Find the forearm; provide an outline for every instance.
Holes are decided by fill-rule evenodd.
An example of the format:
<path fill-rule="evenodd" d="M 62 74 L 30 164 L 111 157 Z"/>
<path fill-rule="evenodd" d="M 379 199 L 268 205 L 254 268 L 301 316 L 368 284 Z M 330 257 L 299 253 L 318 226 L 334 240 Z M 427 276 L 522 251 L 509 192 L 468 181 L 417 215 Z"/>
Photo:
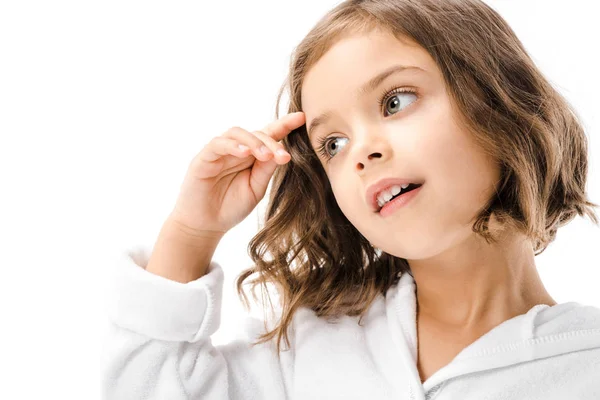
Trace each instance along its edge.
<path fill-rule="evenodd" d="M 206 274 L 211 260 L 222 235 L 209 233 L 191 235 L 183 230 L 172 221 L 167 219 L 160 232 L 145 270 L 152 273 L 177 282 L 186 283 L 198 279 Z"/>

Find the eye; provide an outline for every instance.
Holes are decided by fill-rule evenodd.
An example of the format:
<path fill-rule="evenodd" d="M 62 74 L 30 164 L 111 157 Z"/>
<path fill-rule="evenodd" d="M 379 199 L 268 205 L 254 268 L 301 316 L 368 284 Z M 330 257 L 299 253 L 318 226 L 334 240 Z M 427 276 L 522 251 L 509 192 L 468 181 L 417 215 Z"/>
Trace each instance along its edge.
<path fill-rule="evenodd" d="M 414 89 L 406 88 L 396 88 L 386 93 L 380 98 L 379 103 L 380 108 L 384 110 L 384 115 L 386 116 L 392 115 L 400 111 L 413 102 L 416 101 L 418 97 Z M 413 100 L 409 101 L 402 102 L 400 98 L 410 99 L 412 96 Z M 389 109 L 393 111 L 386 115 L 385 112 Z"/>
<path fill-rule="evenodd" d="M 418 97 L 415 90 L 410 88 L 394 88 L 394 89 L 386 92 L 379 100 L 379 108 L 383 110 L 385 117 L 395 114 L 408 106 L 418 99 Z M 317 150 L 327 163 L 336 154 L 331 154 L 328 147 L 331 142 L 335 144 L 337 139 L 348 140 L 347 138 L 339 137 L 328 137 L 323 139 L 319 139 Z M 413 99 L 409 101 L 401 101 L 401 98 Z M 389 113 L 386 113 L 388 109 L 393 111 Z M 336 151 L 340 146 L 335 146 Z"/>
<path fill-rule="evenodd" d="M 318 152 L 325 158 L 326 162 L 327 162 L 334 156 L 330 155 L 328 147 L 329 143 L 335 143 L 335 140 L 338 139 L 347 140 L 347 138 L 337 137 L 331 137 L 329 138 L 319 139 L 319 143 L 317 147 Z M 336 150 L 339 146 L 335 146 Z"/>

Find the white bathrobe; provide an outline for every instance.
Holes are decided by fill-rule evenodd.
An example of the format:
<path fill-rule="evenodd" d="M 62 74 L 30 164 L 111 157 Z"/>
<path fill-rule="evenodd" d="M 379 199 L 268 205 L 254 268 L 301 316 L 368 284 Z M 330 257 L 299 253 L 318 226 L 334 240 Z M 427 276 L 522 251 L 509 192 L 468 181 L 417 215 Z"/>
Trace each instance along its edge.
<path fill-rule="evenodd" d="M 509 400 L 600 400 L 600 308 L 571 301 L 553 306 L 536 305 L 526 313 L 503 322 L 465 348 L 448 364 L 421 383 L 417 368 L 416 301 L 414 279 L 408 274 L 403 274 L 398 282 L 372 304 L 360 327 L 357 317 L 342 317 L 335 323 L 327 322 L 305 307 L 295 314 L 290 335 L 291 345 L 278 359 L 273 341 L 252 347 L 248 344 L 265 330 L 263 322 L 248 316 L 241 338 L 223 346 L 212 346 L 211 337 L 219 328 L 223 282 L 223 271 L 219 263 L 212 259 L 207 275 L 183 285 L 145 271 L 151 247 L 139 246 L 121 254 L 110 267 L 111 274 L 106 294 L 110 331 L 105 344 L 102 384 L 103 398 L 113 400 L 159 399 L 164 400 L 196 399 L 213 400 L 240 399 L 278 400 L 290 399 L 301 400 L 401 399 L 422 400 Z"/>

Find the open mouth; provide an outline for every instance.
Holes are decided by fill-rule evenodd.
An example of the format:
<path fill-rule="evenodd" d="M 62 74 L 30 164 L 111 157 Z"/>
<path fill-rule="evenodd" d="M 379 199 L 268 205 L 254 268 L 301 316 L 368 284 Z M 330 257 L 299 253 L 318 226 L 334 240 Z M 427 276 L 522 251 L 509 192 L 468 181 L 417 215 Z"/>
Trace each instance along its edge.
<path fill-rule="evenodd" d="M 396 198 L 402 196 L 402 195 L 407 193 L 422 186 L 422 184 L 408 184 L 410 185 L 403 189 L 401 189 L 401 190 L 398 194 L 394 196 L 381 207 L 380 206 L 379 211 L 383 208 L 384 205 L 392 201 Z"/>

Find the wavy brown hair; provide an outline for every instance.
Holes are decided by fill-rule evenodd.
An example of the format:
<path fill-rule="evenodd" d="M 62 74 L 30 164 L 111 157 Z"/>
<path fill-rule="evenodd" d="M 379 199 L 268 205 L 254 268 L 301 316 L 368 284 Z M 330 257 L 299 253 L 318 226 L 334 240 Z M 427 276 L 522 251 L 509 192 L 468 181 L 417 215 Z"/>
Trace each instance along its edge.
<path fill-rule="evenodd" d="M 279 92 L 275 114 L 277 119 L 282 93 L 289 85 L 290 101 L 288 112 L 302 111 L 301 88 L 307 72 L 335 43 L 349 34 L 366 33 L 376 30 L 390 32 L 398 39 L 416 42 L 428 52 L 441 70 L 452 104 L 464 125 L 479 146 L 500 162 L 501 178 L 495 194 L 477 217 L 472 229 L 489 243 L 494 241 L 496 232 L 487 225 L 492 214 L 503 226 L 519 230 L 533 241 L 535 255 L 542 253 L 555 238 L 557 229 L 575 218 L 586 215 L 597 225 L 599 220 L 592 207 L 599 207 L 587 200 L 585 190 L 588 169 L 586 136 L 578 117 L 566 99 L 553 88 L 538 69 L 511 28 L 497 12 L 480 0 L 347 0 L 334 8 L 319 20 L 293 52 L 287 78 Z M 248 246 L 249 253 L 255 265 L 243 271 L 237 278 L 237 292 L 248 309 L 248 300 L 243 288 L 244 281 L 256 272 L 257 277 L 250 282 L 253 292 L 259 284 L 270 301 L 267 283 L 275 284 L 282 314 L 277 325 L 262 335 L 255 344 L 266 342 L 276 336 L 279 355 L 282 337 L 290 347 L 288 329 L 297 310 L 302 306 L 312 310 L 320 317 L 360 316 L 359 323 L 373 301 L 396 283 L 403 272 L 411 273 L 407 261 L 376 249 L 349 221 L 338 207 L 326 174 L 308 139 L 305 124 L 284 138 L 282 143 L 291 155 L 291 161 L 275 170 L 269 195 L 264 227 L 253 237 Z"/>

